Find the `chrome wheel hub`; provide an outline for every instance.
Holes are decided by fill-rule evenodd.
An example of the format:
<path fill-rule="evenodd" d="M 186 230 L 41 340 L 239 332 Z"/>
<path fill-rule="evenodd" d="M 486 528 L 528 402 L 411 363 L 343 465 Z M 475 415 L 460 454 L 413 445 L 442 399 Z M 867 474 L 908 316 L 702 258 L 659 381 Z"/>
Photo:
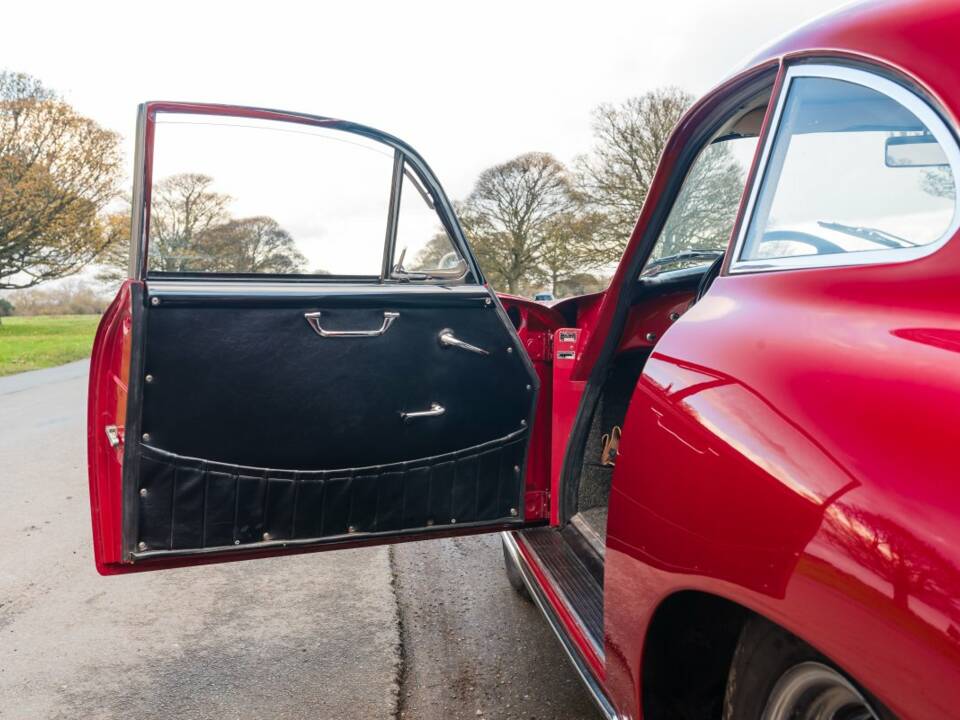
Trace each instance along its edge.
<path fill-rule="evenodd" d="M 762 720 L 879 720 L 863 696 L 846 678 L 832 668 L 818 662 L 804 662 L 790 669 L 777 681 L 764 709 Z"/>

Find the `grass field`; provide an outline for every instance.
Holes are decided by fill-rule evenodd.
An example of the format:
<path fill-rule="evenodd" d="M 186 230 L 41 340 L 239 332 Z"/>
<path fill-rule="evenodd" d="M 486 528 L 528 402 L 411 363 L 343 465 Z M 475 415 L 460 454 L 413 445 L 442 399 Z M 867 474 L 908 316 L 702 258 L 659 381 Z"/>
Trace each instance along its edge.
<path fill-rule="evenodd" d="M 58 365 L 88 357 L 99 319 L 99 315 L 69 315 L 65 316 L 3 317 L 0 326 L 0 376 Z"/>

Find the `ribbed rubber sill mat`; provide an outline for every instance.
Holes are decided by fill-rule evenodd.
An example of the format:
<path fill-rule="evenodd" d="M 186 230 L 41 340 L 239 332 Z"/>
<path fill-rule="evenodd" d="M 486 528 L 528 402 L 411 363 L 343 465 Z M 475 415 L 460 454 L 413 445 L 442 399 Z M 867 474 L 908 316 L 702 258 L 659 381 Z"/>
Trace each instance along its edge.
<path fill-rule="evenodd" d="M 603 648 L 603 589 L 555 528 L 537 528 L 521 532 L 523 539 L 534 552 L 582 623 L 599 647 Z"/>

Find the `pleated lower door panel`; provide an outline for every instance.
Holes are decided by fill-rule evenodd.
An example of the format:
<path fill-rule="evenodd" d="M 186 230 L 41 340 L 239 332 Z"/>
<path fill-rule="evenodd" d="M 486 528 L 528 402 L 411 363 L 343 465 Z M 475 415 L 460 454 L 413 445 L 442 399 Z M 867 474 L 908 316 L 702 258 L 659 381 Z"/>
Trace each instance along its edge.
<path fill-rule="evenodd" d="M 307 541 L 348 535 L 385 533 L 483 522 L 516 521 L 522 505 L 521 469 L 526 440 L 521 436 L 442 456 L 384 466 L 346 470 L 312 471 L 280 470 L 235 466 L 182 457 L 145 446 L 141 456 L 137 539 L 139 552 L 195 550 L 286 540 Z"/>

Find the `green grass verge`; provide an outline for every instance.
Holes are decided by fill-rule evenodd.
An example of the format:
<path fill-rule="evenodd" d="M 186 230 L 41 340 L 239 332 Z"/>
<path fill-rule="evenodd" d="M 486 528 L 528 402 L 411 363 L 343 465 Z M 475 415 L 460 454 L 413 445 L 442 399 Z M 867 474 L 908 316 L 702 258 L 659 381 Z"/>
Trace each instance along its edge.
<path fill-rule="evenodd" d="M 88 357 L 100 315 L 69 315 L 65 316 L 3 317 L 0 321 L 0 376 L 58 365 Z"/>

